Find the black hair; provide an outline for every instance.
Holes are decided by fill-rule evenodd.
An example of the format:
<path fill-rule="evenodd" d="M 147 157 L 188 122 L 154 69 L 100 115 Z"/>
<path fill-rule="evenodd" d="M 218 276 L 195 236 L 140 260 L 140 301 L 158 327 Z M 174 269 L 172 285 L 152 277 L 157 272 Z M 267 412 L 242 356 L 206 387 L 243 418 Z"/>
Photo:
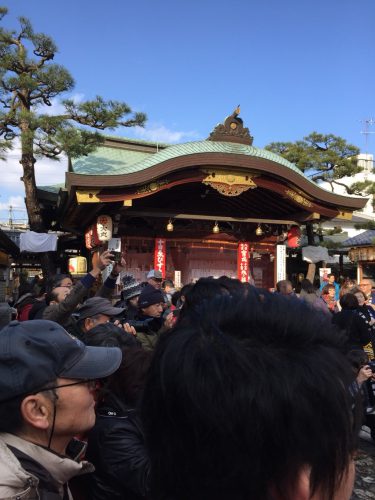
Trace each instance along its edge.
<path fill-rule="evenodd" d="M 225 289 L 224 289 L 218 280 L 213 278 L 201 278 L 185 293 L 185 300 L 182 307 L 180 316 L 179 320 L 189 314 L 194 314 L 195 309 L 200 306 L 203 302 L 211 299 L 216 296 L 230 293 Z"/>
<path fill-rule="evenodd" d="M 339 301 L 341 306 L 343 310 L 353 310 L 358 308 L 359 306 L 358 300 L 356 296 L 354 294 L 350 293 L 346 293 L 341 297 Z"/>
<path fill-rule="evenodd" d="M 10 433 L 16 435 L 22 431 L 24 427 L 24 422 L 23 417 L 21 411 L 21 407 L 22 401 L 26 398 L 28 394 L 22 394 L 0 403 L 0 432 Z M 40 388 L 41 391 L 43 388 L 43 394 L 52 400 L 55 396 L 51 391 L 45 390 L 49 387 L 56 384 L 56 381 L 53 381 Z M 34 394 L 35 394 L 39 391 L 35 391 Z"/>
<path fill-rule="evenodd" d="M 53 288 L 46 293 L 45 299 L 47 306 L 53 301 L 57 301 L 57 294 L 55 290 Z"/>
<path fill-rule="evenodd" d="M 305 291 L 306 293 L 310 294 L 314 294 L 316 290 L 315 289 L 313 285 L 309 279 L 303 279 L 300 284 L 301 285 L 301 289 Z"/>
<path fill-rule="evenodd" d="M 22 430 L 24 424 L 21 412 L 21 403 L 25 397 L 24 395 L 18 396 L 8 401 L 1 402 L 0 407 L 0 432 L 4 432 L 12 434 L 16 434 Z"/>
<path fill-rule="evenodd" d="M 227 291 L 231 294 L 240 293 L 242 293 L 243 289 L 243 283 L 238 279 L 234 279 L 229 277 L 225 275 L 223 275 L 217 279 L 218 282 L 223 289 Z"/>
<path fill-rule="evenodd" d="M 282 293 L 282 291 L 284 291 L 287 285 L 290 285 L 292 288 L 292 283 L 290 280 L 284 279 L 286 280 L 281 280 L 276 283 L 276 289 L 278 293 Z"/>
<path fill-rule="evenodd" d="M 142 347 L 134 346 L 122 347 L 123 356 L 122 361 L 119 367 L 107 380 L 102 391 L 99 395 L 100 404 L 105 403 L 114 396 L 115 400 L 120 400 L 123 404 L 134 407 L 138 404 L 141 395 L 142 395 L 148 371 L 149 370 L 153 354 L 153 351 L 145 351 Z"/>
<path fill-rule="evenodd" d="M 318 490 L 325 494 L 320 498 L 330 498 L 351 464 L 351 457 L 356 445 L 356 418 L 351 411 L 352 402 L 347 389 L 352 381 L 352 370 L 344 355 L 345 338 L 333 329 L 329 320 L 303 303 L 265 292 L 261 295 L 249 287 L 246 298 L 217 295 L 209 303 L 204 301 L 187 323 L 177 324 L 176 328 L 160 338 L 155 350 L 143 397 L 142 416 L 151 463 L 151 495 L 153 499 L 174 498 L 181 500 L 272 499 L 270 491 L 277 492 L 279 498 L 290 498 L 286 492 L 295 485 L 303 468 L 309 466 L 311 494 Z"/>
<path fill-rule="evenodd" d="M 165 280 L 164 281 L 162 285 L 162 288 L 165 288 L 165 286 L 169 286 L 173 288 L 174 286 L 174 284 L 172 280 L 167 279 Z"/>
<path fill-rule="evenodd" d="M 72 279 L 71 275 L 69 274 L 57 274 L 48 279 L 46 286 L 47 293 L 51 292 L 54 288 L 59 287 L 64 279 L 68 279 L 66 278 Z"/>
<path fill-rule="evenodd" d="M 335 286 L 332 284 L 327 284 L 324 286 L 323 287 L 321 291 L 321 294 L 324 295 L 329 294 L 329 290 L 335 290 Z"/>
<path fill-rule="evenodd" d="M 178 291 L 174 292 L 171 298 L 171 304 L 177 307 L 179 301 L 181 296 L 181 291 Z"/>
<path fill-rule="evenodd" d="M 82 333 L 81 339 L 86 345 L 91 346 L 119 347 L 132 346 L 139 347 L 139 342 L 136 337 L 124 331 L 124 329 L 115 325 L 111 322 L 107 322 L 96 326 L 86 332 Z"/>
<path fill-rule="evenodd" d="M 346 356 L 349 362 L 353 368 L 357 371 L 361 368 L 368 363 L 369 359 L 367 353 L 361 349 L 354 349 L 350 351 L 349 351 Z"/>

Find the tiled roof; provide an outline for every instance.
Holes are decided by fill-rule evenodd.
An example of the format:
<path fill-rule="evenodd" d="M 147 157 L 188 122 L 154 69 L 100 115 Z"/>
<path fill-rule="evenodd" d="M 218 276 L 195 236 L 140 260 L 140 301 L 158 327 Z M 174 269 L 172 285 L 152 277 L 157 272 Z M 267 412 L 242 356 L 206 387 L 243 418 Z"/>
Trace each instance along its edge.
<path fill-rule="evenodd" d="M 197 141 L 174 145 L 169 146 L 156 153 L 144 152 L 106 146 L 99 147 L 95 152 L 87 156 L 72 160 L 73 171 L 78 174 L 95 175 L 114 175 L 135 173 L 141 171 L 168 160 L 182 156 L 204 153 L 223 153 L 245 155 L 269 160 L 284 166 L 292 170 L 302 177 L 306 179 L 305 175 L 301 171 L 298 167 L 280 156 L 267 150 L 252 146 L 228 142 L 224 142 L 206 141 Z M 307 179 L 311 184 L 316 185 L 313 181 Z M 322 190 L 327 191 L 327 190 L 321 187 Z"/>
<path fill-rule="evenodd" d="M 343 241 L 342 246 L 346 247 L 355 246 L 359 246 L 372 245 L 375 238 L 375 230 L 368 230 L 356 236 Z"/>

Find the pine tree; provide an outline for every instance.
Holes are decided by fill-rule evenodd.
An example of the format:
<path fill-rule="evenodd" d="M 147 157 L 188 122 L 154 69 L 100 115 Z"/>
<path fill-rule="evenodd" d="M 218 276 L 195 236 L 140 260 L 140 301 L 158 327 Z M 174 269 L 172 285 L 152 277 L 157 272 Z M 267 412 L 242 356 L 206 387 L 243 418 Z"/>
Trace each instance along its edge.
<path fill-rule="evenodd" d="M 344 138 L 330 134 L 322 134 L 313 132 L 301 140 L 294 142 L 274 142 L 266 146 L 265 148 L 282 156 L 294 164 L 309 177 L 316 182 L 321 181 L 328 182 L 333 190 L 335 185 L 343 186 L 348 194 L 365 195 L 370 195 L 373 184 L 372 182 L 363 182 L 350 185 L 340 180 L 346 177 L 350 177 L 364 170 L 357 164 L 357 156 L 360 152 L 358 147 L 348 143 Z"/>
<path fill-rule="evenodd" d="M 63 152 L 74 158 L 93 152 L 105 139 L 97 130 L 113 129 L 120 126 L 129 127 L 145 124 L 146 116 L 142 113 L 135 113 L 125 119 L 132 111 L 128 105 L 122 102 L 106 100 L 99 96 L 92 100 L 78 103 L 68 98 L 62 101 L 64 110 L 62 114 L 53 116 L 41 111 L 44 106 L 51 106 L 53 99 L 72 90 L 75 82 L 66 68 L 52 62 L 57 51 L 54 41 L 47 35 L 35 32 L 29 20 L 23 17 L 19 17 L 19 30 L 8 30 L 0 26 L 0 157 L 4 158 L 4 153 L 12 147 L 12 141 L 19 137 L 21 148 L 20 162 L 23 169 L 22 179 L 25 187 L 25 201 L 31 231 L 42 232 L 46 230 L 38 201 L 35 177 L 35 162 L 42 157 L 57 159 Z M 7 13 L 7 8 L 0 6 L 0 22 Z"/>

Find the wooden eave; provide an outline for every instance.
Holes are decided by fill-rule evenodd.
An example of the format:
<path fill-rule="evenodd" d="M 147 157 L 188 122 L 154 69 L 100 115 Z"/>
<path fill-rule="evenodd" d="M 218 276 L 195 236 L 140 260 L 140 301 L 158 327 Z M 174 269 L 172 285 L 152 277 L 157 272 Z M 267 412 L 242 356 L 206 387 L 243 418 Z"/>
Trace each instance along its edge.
<path fill-rule="evenodd" d="M 143 170 L 132 173 L 117 175 L 86 175 L 66 172 L 66 184 L 68 191 L 79 189 L 116 189 L 123 187 L 140 186 L 167 175 L 187 169 L 194 169 L 198 171 L 202 169 L 225 170 L 234 170 L 242 173 L 247 172 L 274 177 L 300 190 L 312 200 L 335 208 L 339 207 L 345 210 L 352 211 L 362 209 L 368 201 L 364 198 L 354 198 L 340 195 L 326 191 L 297 172 L 279 163 L 267 159 L 231 153 L 209 153 L 199 153 L 172 158 Z"/>

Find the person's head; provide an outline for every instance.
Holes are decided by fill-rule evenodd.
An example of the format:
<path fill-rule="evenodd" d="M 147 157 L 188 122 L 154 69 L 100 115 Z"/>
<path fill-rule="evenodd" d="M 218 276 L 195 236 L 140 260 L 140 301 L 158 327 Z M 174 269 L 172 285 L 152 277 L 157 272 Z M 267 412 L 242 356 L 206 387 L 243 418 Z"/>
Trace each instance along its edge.
<path fill-rule="evenodd" d="M 313 285 L 309 279 L 302 279 L 301 284 L 301 290 L 303 290 L 307 293 L 309 294 L 313 294 L 315 293 L 315 289 Z"/>
<path fill-rule="evenodd" d="M 182 310 L 184 314 L 191 311 L 194 315 L 194 309 L 199 306 L 205 301 L 209 300 L 216 296 L 224 294 L 229 294 L 228 290 L 224 288 L 219 280 L 212 278 L 200 278 L 197 282 L 188 289 L 185 294 L 185 298 Z"/>
<path fill-rule="evenodd" d="M 373 287 L 374 287 L 374 283 L 372 279 L 370 278 L 362 278 L 362 279 L 360 282 L 359 287 L 368 297 L 369 293 L 370 295 Z"/>
<path fill-rule="evenodd" d="M 99 325 L 109 322 L 113 318 L 120 316 L 124 313 L 125 309 L 121 308 L 113 307 L 111 301 L 108 299 L 100 297 L 93 297 L 86 300 L 82 306 L 77 310 L 78 322 L 82 331 L 86 332 Z"/>
<path fill-rule="evenodd" d="M 147 273 L 147 280 L 148 284 L 159 290 L 161 289 L 163 277 L 161 272 L 159 270 L 153 269 Z"/>
<path fill-rule="evenodd" d="M 277 292 L 283 295 L 291 295 L 293 294 L 293 290 L 292 283 L 288 280 L 281 280 L 276 283 L 276 288 Z"/>
<path fill-rule="evenodd" d="M 164 280 L 162 288 L 164 289 L 165 293 L 169 293 L 174 292 L 174 284 L 172 280 L 167 280 L 169 279 L 165 280 Z"/>
<path fill-rule="evenodd" d="M 64 274 L 59 274 L 52 277 L 48 282 L 46 288 L 46 301 L 47 305 L 61 303 L 67 296 L 70 293 L 73 286 L 73 282 L 70 275 Z"/>
<path fill-rule="evenodd" d="M 352 455 L 355 449 L 356 428 L 348 388 L 352 380 L 352 371 L 343 353 L 344 340 L 324 317 L 301 303 L 265 293 L 261 297 L 250 289 L 245 299 L 222 295 L 203 305 L 189 324 L 178 324 L 173 331 L 161 338 L 155 350 L 143 397 L 142 416 L 152 469 L 151 492 L 153 499 L 176 498 L 180 500 L 219 500 L 311 498 L 349 500 L 354 474 Z"/>
<path fill-rule="evenodd" d="M 340 297 L 340 304 L 343 310 L 354 310 L 358 308 L 359 304 L 357 297 L 353 294 L 351 293 L 347 293 Z"/>
<path fill-rule="evenodd" d="M 123 355 L 123 359 L 120 366 L 108 379 L 105 383 L 103 390 L 99 395 L 99 403 L 105 403 L 113 395 L 125 405 L 136 406 L 139 402 L 140 397 L 143 391 L 147 375 L 153 355 L 153 351 L 147 351 L 138 346 L 122 347 Z"/>
<path fill-rule="evenodd" d="M 331 274 L 328 274 L 327 279 L 328 277 L 328 283 L 332 285 L 335 283 L 335 275 L 333 273 L 329 273 Z"/>
<path fill-rule="evenodd" d="M 368 364 L 369 360 L 367 353 L 360 349 L 355 349 L 357 350 L 352 350 L 347 353 L 346 356 L 349 362 L 353 368 L 353 371 L 356 373 L 364 366 Z"/>
<path fill-rule="evenodd" d="M 123 289 L 121 293 L 122 300 L 124 300 L 127 306 L 131 305 L 133 307 L 137 307 L 140 293 L 142 289 L 141 284 L 136 281 L 131 275 L 125 275 L 122 279 Z"/>
<path fill-rule="evenodd" d="M 110 322 L 99 324 L 83 334 L 81 339 L 83 343 L 88 346 L 93 346 L 118 347 L 120 348 L 132 346 L 139 347 L 140 343 L 134 335 L 126 332 L 120 327 Z"/>
<path fill-rule="evenodd" d="M 326 284 L 322 289 L 322 295 L 325 296 L 329 297 L 330 300 L 334 300 L 336 291 L 335 290 L 335 286 L 331 284 Z"/>
<path fill-rule="evenodd" d="M 122 355 L 120 349 L 86 347 L 83 343 L 69 335 L 61 326 L 56 323 L 44 320 L 34 320 L 21 322 L 13 321 L 0 332 L 0 432 L 8 432 L 62 453 L 70 439 L 77 434 L 86 432 L 95 424 L 94 398 L 95 380 L 111 375 L 120 364 Z"/>
<path fill-rule="evenodd" d="M 367 300 L 367 296 L 360 287 L 354 287 L 351 289 L 351 293 L 356 296 L 357 300 L 358 300 L 359 306 L 364 306 Z"/>
<path fill-rule="evenodd" d="M 138 306 L 143 315 L 155 318 L 161 317 L 164 310 L 164 297 L 160 289 L 157 289 L 151 285 L 146 285 L 142 290 L 138 302 Z"/>

